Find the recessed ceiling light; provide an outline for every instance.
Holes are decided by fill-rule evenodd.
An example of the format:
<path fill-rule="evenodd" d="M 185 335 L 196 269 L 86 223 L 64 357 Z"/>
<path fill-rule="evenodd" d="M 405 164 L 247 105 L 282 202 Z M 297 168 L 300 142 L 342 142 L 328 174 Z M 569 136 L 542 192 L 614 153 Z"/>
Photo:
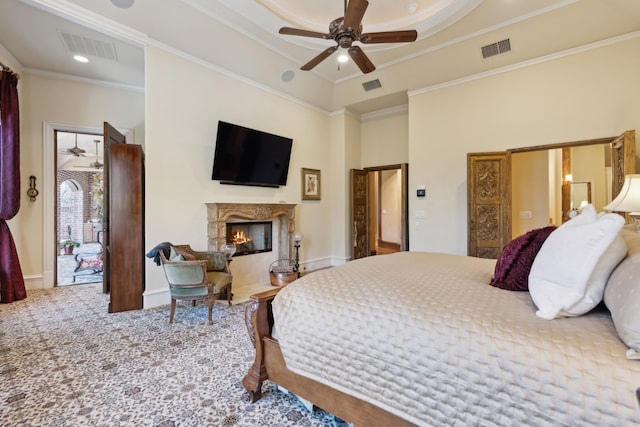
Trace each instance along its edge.
<path fill-rule="evenodd" d="M 417 5 L 416 3 L 412 3 L 408 5 L 407 8 L 408 13 L 411 14 L 415 13 L 417 9 Z"/>
<path fill-rule="evenodd" d="M 111 0 L 111 3 L 117 7 L 123 9 L 127 9 L 133 6 L 134 0 Z"/>
<path fill-rule="evenodd" d="M 85 57 L 80 55 L 74 55 L 74 59 L 79 62 L 85 63 L 89 62 L 88 58 Z"/>

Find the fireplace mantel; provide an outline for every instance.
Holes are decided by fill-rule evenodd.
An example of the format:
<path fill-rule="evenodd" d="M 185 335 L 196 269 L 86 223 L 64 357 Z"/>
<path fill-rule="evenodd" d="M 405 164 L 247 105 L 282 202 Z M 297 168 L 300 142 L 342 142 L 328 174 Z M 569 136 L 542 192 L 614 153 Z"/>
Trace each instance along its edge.
<path fill-rule="evenodd" d="M 208 236 L 208 250 L 213 251 L 218 251 L 222 244 L 226 242 L 227 238 L 226 233 L 226 224 L 229 219 L 260 220 L 271 220 L 278 223 L 278 259 L 290 259 L 293 243 L 291 237 L 295 230 L 295 204 L 277 203 L 272 204 L 254 203 L 206 203 L 208 224 L 207 230 Z"/>

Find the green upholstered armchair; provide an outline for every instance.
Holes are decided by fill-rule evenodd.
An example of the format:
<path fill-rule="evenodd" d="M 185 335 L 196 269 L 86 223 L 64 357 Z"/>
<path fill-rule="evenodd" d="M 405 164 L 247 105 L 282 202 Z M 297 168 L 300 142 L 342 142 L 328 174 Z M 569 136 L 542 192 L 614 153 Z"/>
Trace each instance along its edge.
<path fill-rule="evenodd" d="M 173 320 L 177 299 L 191 301 L 194 306 L 198 300 L 206 300 L 208 304 L 208 314 L 209 324 L 213 324 L 212 317 L 212 312 L 215 301 L 219 295 L 214 286 L 207 277 L 206 271 L 207 265 L 206 261 L 169 261 L 161 250 L 159 254 L 165 276 L 169 284 L 171 297 L 170 324 Z"/>
<path fill-rule="evenodd" d="M 187 260 L 205 260 L 207 263 L 206 273 L 209 280 L 220 295 L 220 298 L 226 298 L 229 305 L 231 305 L 232 293 L 232 275 L 230 271 L 228 258 L 224 253 L 213 251 L 195 251 L 188 245 L 176 245 L 174 249 Z"/>

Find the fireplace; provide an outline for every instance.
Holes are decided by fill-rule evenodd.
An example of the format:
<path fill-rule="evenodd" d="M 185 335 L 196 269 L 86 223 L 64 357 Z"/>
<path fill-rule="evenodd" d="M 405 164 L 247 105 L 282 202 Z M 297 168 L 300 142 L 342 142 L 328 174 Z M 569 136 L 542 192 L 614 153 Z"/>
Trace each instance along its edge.
<path fill-rule="evenodd" d="M 232 243 L 236 245 L 236 251 L 234 256 L 239 256 L 272 251 L 272 221 L 252 221 L 250 222 L 227 222 L 226 229 L 227 243 Z"/>
<path fill-rule="evenodd" d="M 279 203 L 270 204 L 252 203 L 206 203 L 208 224 L 207 226 L 208 250 L 215 251 L 220 250 L 221 245 L 227 241 L 227 223 L 233 223 L 239 220 L 252 221 L 263 221 L 270 220 L 278 223 L 277 236 L 273 236 L 273 241 L 278 243 L 278 252 L 277 259 L 290 259 L 293 249 L 293 243 L 291 236 L 295 229 L 295 204 Z"/>

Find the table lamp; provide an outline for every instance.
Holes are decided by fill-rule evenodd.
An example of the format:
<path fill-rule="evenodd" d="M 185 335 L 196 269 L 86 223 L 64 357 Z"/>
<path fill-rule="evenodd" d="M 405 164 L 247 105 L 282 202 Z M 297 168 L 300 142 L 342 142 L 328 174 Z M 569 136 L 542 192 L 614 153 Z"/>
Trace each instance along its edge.
<path fill-rule="evenodd" d="M 640 222 L 638 217 L 640 216 L 640 174 L 629 174 L 625 176 L 625 180 L 619 193 L 613 201 L 602 208 L 614 212 L 628 212 L 634 219 L 636 226 L 636 231 L 640 231 Z"/>

